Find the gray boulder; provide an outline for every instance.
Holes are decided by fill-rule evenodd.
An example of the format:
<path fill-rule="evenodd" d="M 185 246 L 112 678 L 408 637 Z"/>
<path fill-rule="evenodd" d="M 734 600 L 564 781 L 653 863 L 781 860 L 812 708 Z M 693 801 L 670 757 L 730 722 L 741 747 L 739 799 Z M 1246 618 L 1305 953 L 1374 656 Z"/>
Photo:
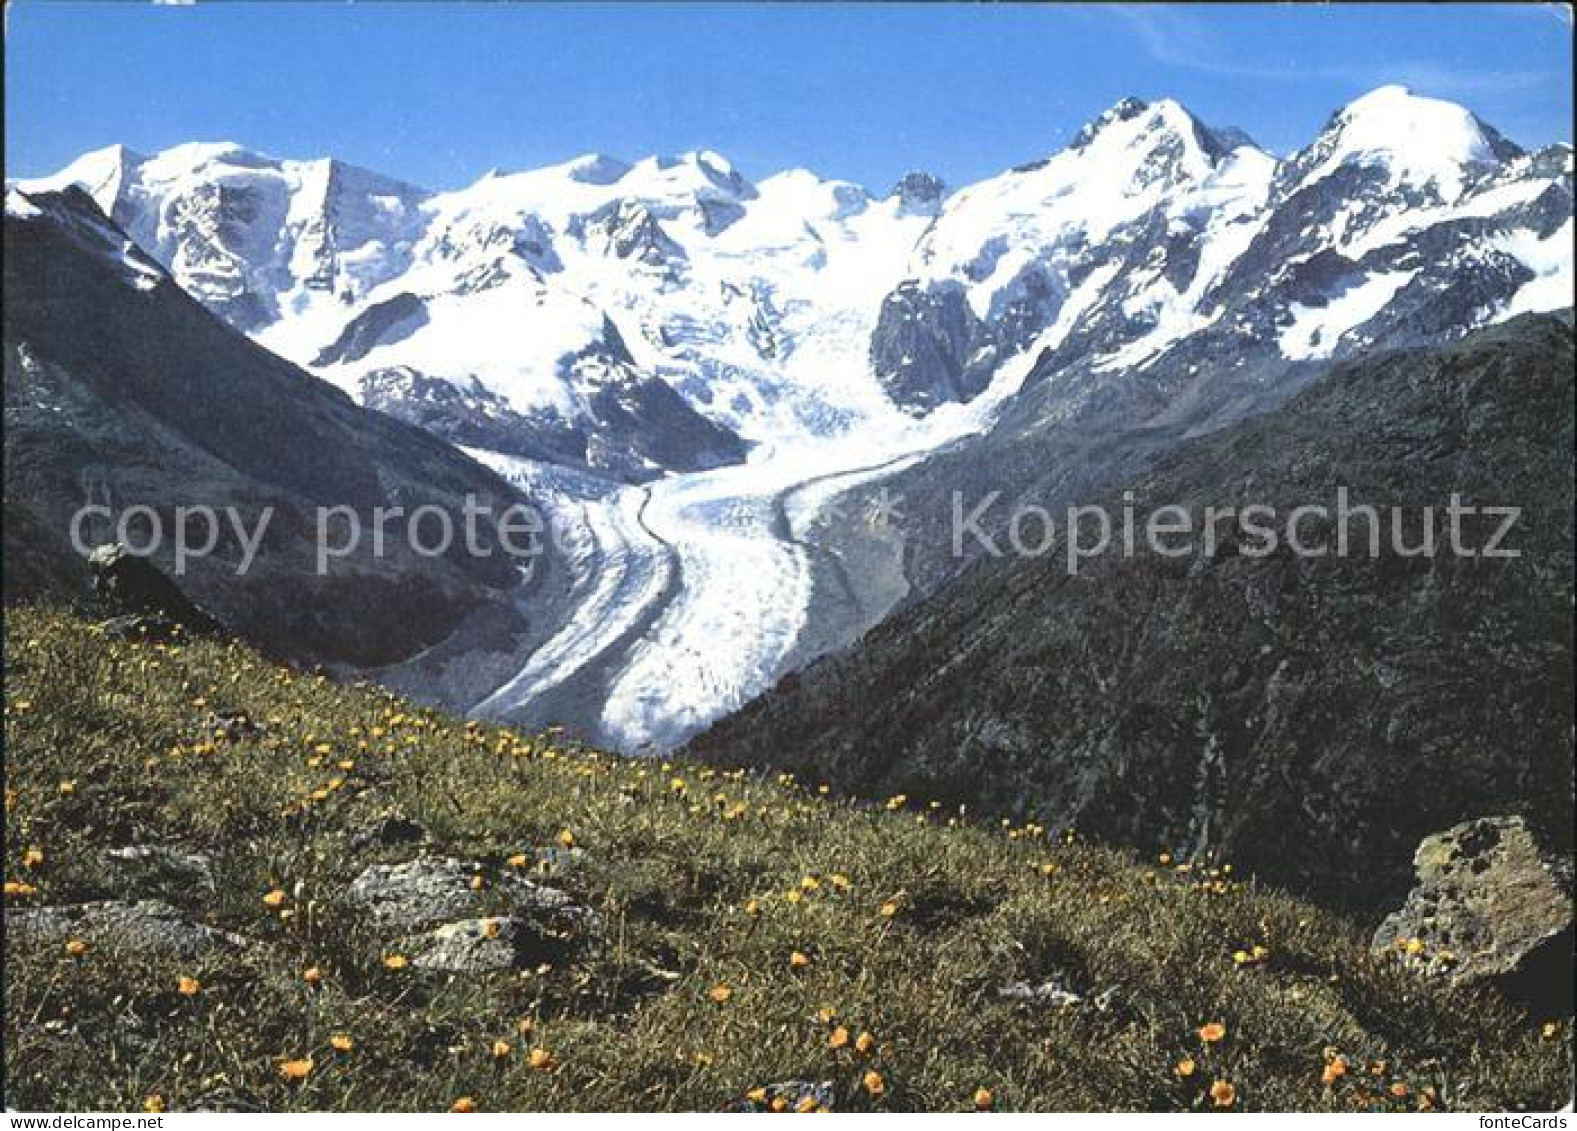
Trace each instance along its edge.
<path fill-rule="evenodd" d="M 503 909 L 510 913 L 544 916 L 563 914 L 572 916 L 577 906 L 566 893 L 508 874 L 484 878 L 483 887 L 473 889 L 473 880 L 484 873 L 481 868 L 452 858 L 422 857 L 402 864 L 369 866 L 354 880 L 345 894 L 346 902 L 365 911 L 375 925 L 392 931 L 413 932 L 445 922 L 485 915 L 490 909 Z"/>
<path fill-rule="evenodd" d="M 836 1091 L 832 1081 L 789 1080 L 768 1085 L 756 1093 L 730 1106 L 727 1110 L 734 1112 L 755 1112 L 776 1110 L 797 1111 L 803 1107 L 819 1111 L 830 1112 L 835 1110 Z"/>
<path fill-rule="evenodd" d="M 1517 996 L 1569 1011 L 1571 1006 L 1573 930 L 1572 864 L 1549 851 L 1521 817 L 1501 817 L 1469 821 L 1423 839 L 1413 859 L 1419 882 L 1400 909 L 1386 918 L 1376 932 L 1372 944 L 1376 955 L 1393 955 L 1422 972 L 1445 977 L 1457 984 L 1492 982 Z"/>
<path fill-rule="evenodd" d="M 397 940 L 392 948 L 407 956 L 415 968 L 452 973 L 483 973 L 523 968 L 556 957 L 573 942 L 573 930 L 566 932 L 564 937 L 554 937 L 538 922 L 526 917 L 508 916 L 465 920 L 444 925 L 426 933 Z"/>
<path fill-rule="evenodd" d="M 137 844 L 102 851 L 101 858 L 121 887 L 136 890 L 155 888 L 179 891 L 197 888 L 212 890 L 214 886 L 213 864 L 209 857 L 167 846 L 152 844 Z"/>
<path fill-rule="evenodd" d="M 152 899 L 135 901 L 107 901 L 14 911 L 6 913 L 6 933 L 10 938 L 34 946 L 64 945 L 70 939 L 81 939 L 91 947 L 194 959 L 244 947 L 248 941 L 243 937 L 192 922 L 167 903 Z"/>
<path fill-rule="evenodd" d="M 410 958 L 416 968 L 459 973 L 476 973 L 519 968 L 555 959 L 599 933 L 600 921 L 596 913 L 563 892 L 514 875 L 486 876 L 478 867 L 449 858 L 420 858 L 400 865 L 371 865 L 346 890 L 344 903 L 363 912 L 375 928 L 391 939 L 390 948 Z M 480 887 L 472 887 L 478 876 L 484 877 Z"/>

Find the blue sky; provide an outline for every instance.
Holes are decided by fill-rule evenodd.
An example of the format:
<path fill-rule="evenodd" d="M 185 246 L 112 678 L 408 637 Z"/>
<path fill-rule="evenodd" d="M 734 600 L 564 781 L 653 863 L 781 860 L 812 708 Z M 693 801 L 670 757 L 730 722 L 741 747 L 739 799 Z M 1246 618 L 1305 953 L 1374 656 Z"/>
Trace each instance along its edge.
<path fill-rule="evenodd" d="M 188 140 L 234 140 L 278 156 L 336 155 L 435 188 L 459 187 L 492 168 L 525 168 L 596 150 L 628 158 L 708 147 L 727 155 L 750 177 L 797 165 L 883 189 L 908 169 L 928 169 L 957 185 L 1045 155 L 1065 144 L 1083 122 L 1125 95 L 1176 97 L 1212 125 L 1237 125 L 1279 153 L 1310 140 L 1334 108 L 1387 81 L 1461 102 L 1525 146 L 1571 139 L 1571 9 L 1549 5 L 1241 6 L 692 5 L 201 3 L 190 6 L 21 0 L 7 5 L 6 74 L 7 175 L 51 172 L 84 150 L 119 142 L 147 152 Z"/>

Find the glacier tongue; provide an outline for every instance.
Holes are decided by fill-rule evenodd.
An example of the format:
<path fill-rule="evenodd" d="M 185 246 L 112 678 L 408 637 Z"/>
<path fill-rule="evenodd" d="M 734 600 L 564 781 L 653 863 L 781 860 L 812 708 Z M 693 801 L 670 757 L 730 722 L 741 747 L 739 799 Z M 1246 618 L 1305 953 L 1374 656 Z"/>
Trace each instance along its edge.
<path fill-rule="evenodd" d="M 946 405 L 922 422 L 889 409 L 884 419 L 833 438 L 758 449 L 746 463 L 628 488 L 479 450 L 469 453 L 526 487 L 549 513 L 558 544 L 574 570 L 574 612 L 532 653 L 518 673 L 471 706 L 473 714 L 541 725 L 569 721 L 598 740 L 628 751 L 665 751 L 772 685 L 799 650 L 814 608 L 813 591 L 840 567 L 801 538 L 807 523 L 848 487 L 890 474 L 949 442 L 983 430 L 1019 388 L 1035 359 L 1028 353 L 1004 366 L 988 391 L 970 405 Z M 868 623 L 887 612 L 891 603 L 863 612 Z M 844 626 L 848 637 L 869 624 Z M 867 522 L 865 515 L 846 515 L 844 521 Z"/>

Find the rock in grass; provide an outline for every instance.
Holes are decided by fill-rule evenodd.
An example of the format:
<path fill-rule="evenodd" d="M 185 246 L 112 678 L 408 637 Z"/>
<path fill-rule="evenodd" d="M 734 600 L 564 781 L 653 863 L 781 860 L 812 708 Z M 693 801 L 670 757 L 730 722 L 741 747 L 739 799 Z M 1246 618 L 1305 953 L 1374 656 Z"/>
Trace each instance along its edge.
<path fill-rule="evenodd" d="M 1371 943 L 1377 955 L 1396 955 L 1420 971 L 1445 977 L 1457 984 L 1491 981 L 1517 996 L 1569 1010 L 1571 1004 L 1573 919 L 1571 864 L 1546 848 L 1521 817 L 1476 819 L 1424 838 L 1414 858 L 1418 882 L 1403 907 L 1383 920 Z"/>
<path fill-rule="evenodd" d="M 344 893 L 345 903 L 364 912 L 374 927 L 392 935 L 413 935 L 447 923 L 457 929 L 489 918 L 516 923 L 543 936 L 572 939 L 596 932 L 597 915 L 563 892 L 511 874 L 487 876 L 476 866 L 448 858 L 419 858 L 399 865 L 373 865 L 364 870 Z M 451 949 L 460 944 L 448 939 L 441 947 Z"/>
<path fill-rule="evenodd" d="M 1026 981 L 1011 982 L 998 987 L 996 992 L 999 999 L 1017 1004 L 1054 1009 L 1077 1007 L 1084 1002 L 1084 996 L 1070 990 L 1053 980 L 1036 984 Z"/>
<path fill-rule="evenodd" d="M 473 974 L 525 968 L 558 957 L 576 940 L 574 934 L 558 935 L 529 918 L 505 917 L 464 920 L 444 925 L 426 933 L 397 940 L 392 947 L 408 957 L 416 968 L 443 972 Z"/>
<path fill-rule="evenodd" d="M 63 945 L 69 940 L 80 939 L 91 947 L 195 959 L 245 946 L 248 942 L 243 937 L 192 922 L 167 903 L 152 899 L 135 901 L 104 901 L 72 905 L 61 905 L 6 912 L 6 932 L 9 938 L 36 946 Z"/>
<path fill-rule="evenodd" d="M 792 1111 L 811 1110 L 830 1112 L 835 1110 L 835 1089 L 832 1081 L 791 1080 L 768 1085 L 728 1108 L 733 1112 Z"/>
<path fill-rule="evenodd" d="M 188 890 L 195 887 L 211 890 L 214 885 L 213 864 L 208 856 L 163 845 L 137 844 L 102 851 L 101 858 L 123 888 Z"/>
<path fill-rule="evenodd" d="M 210 712 L 204 724 L 204 735 L 235 742 L 259 739 L 267 732 L 267 725 L 253 718 L 249 711 L 237 709 L 221 709 Z"/>
<path fill-rule="evenodd" d="M 1039 982 L 1017 981 L 997 986 L 996 995 L 999 1000 L 1021 1006 L 1053 1010 L 1065 1010 L 1089 1008 L 1100 1014 L 1119 1016 L 1125 1014 L 1125 1006 L 1116 986 L 1111 986 L 1092 994 L 1076 992 L 1054 977 Z"/>

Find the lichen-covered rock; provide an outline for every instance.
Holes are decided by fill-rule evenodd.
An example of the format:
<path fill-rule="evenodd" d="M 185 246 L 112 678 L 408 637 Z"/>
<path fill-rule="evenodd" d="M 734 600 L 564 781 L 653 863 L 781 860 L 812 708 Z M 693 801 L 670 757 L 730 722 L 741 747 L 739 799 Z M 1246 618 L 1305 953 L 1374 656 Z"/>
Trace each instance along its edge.
<path fill-rule="evenodd" d="M 426 933 L 397 940 L 392 949 L 407 956 L 416 968 L 443 972 L 472 974 L 519 969 L 554 960 L 579 941 L 587 921 L 583 918 L 570 918 L 556 931 L 551 924 L 525 916 L 508 916 L 465 920 L 446 924 Z"/>
<path fill-rule="evenodd" d="M 595 932 L 596 914 L 563 892 L 514 875 L 487 875 L 481 867 L 450 858 L 419 858 L 399 865 L 373 865 L 364 870 L 344 893 L 345 903 L 363 912 L 375 927 L 390 934 L 413 936 L 444 924 L 458 928 L 490 918 L 527 925 L 533 930 L 570 938 Z"/>
<path fill-rule="evenodd" d="M 151 844 L 136 844 L 102 851 L 101 857 L 106 867 L 123 887 L 142 891 L 166 888 L 188 890 L 193 888 L 212 889 L 214 884 L 213 863 L 208 856 L 163 845 Z"/>
<path fill-rule="evenodd" d="M 1520 995 L 1570 1007 L 1573 935 L 1572 864 L 1548 851 L 1521 817 L 1472 820 L 1423 839 L 1414 857 L 1418 881 L 1403 907 L 1386 918 L 1373 937 L 1373 949 L 1379 955 L 1395 955 L 1415 968 L 1460 983 L 1491 981 Z"/>
<path fill-rule="evenodd" d="M 999 999 L 1017 1004 L 1054 1009 L 1077 1007 L 1083 1003 L 1084 996 L 1068 989 L 1054 979 L 1036 984 L 1026 981 L 1019 981 L 1005 984 L 997 988 L 996 994 Z"/>
<path fill-rule="evenodd" d="M 133 901 L 104 901 L 73 905 L 49 906 L 6 913 L 6 933 L 10 938 L 32 945 L 60 945 L 71 939 L 80 939 L 90 946 L 192 959 L 246 946 L 246 938 L 190 921 L 171 905 L 158 900 Z"/>

